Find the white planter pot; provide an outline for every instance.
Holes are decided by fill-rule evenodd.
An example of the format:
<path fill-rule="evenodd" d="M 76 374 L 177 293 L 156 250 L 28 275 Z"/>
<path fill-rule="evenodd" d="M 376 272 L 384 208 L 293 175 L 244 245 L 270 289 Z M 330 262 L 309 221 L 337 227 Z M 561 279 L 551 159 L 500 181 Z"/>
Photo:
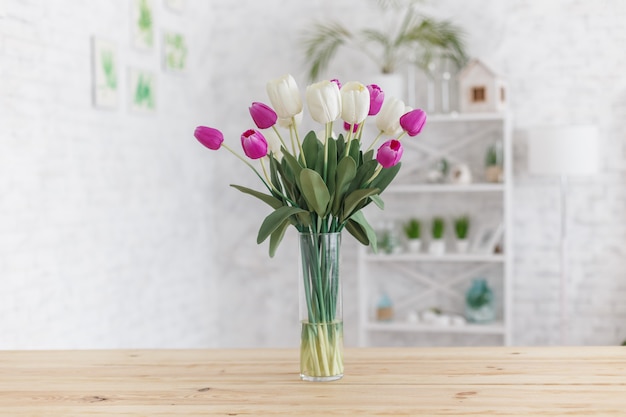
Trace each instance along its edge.
<path fill-rule="evenodd" d="M 458 239 L 456 242 L 456 247 L 457 253 L 466 253 L 468 252 L 469 244 L 469 240 L 467 239 Z"/>
<path fill-rule="evenodd" d="M 442 255 L 444 254 L 446 249 L 445 245 L 445 241 L 442 239 L 433 239 L 435 240 L 431 240 L 430 245 L 429 243 L 428 253 L 432 255 Z"/>
<path fill-rule="evenodd" d="M 421 251 L 422 243 L 421 239 L 409 239 L 407 243 L 409 253 L 418 253 Z"/>

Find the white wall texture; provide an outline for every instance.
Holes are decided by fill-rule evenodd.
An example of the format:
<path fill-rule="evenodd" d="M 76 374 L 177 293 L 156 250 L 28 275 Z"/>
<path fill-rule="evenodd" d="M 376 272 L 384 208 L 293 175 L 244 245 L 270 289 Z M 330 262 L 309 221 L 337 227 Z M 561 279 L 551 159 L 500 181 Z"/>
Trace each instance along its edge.
<path fill-rule="evenodd" d="M 185 347 L 295 346 L 300 338 L 297 317 L 297 257 L 295 233 L 289 233 L 274 259 L 268 259 L 266 245 L 256 246 L 256 231 L 269 210 L 262 204 L 228 187 L 229 183 L 258 187 L 255 175 L 225 151 L 212 153 L 196 144 L 190 134 L 197 123 L 220 127 L 235 148 L 241 132 L 251 126 L 247 108 L 251 101 L 266 101 L 265 81 L 291 71 L 303 89 L 306 83 L 298 34 L 314 20 L 334 17 L 359 24 L 376 22 L 376 12 L 363 0 L 293 2 L 284 0 L 188 0 L 183 15 L 172 14 L 157 0 L 156 28 L 174 27 L 187 35 L 190 52 L 189 73 L 179 77 L 160 71 L 158 48 L 147 56 L 130 47 L 128 3 L 123 1 L 5 0 L 0 8 L 0 348 Z M 556 180 L 529 177 L 526 170 L 524 129 L 538 125 L 592 122 L 599 126 L 602 138 L 602 172 L 594 178 L 573 181 L 570 190 L 571 309 L 574 317 L 570 331 L 571 344 L 615 344 L 626 338 L 625 221 L 626 156 L 623 143 L 626 138 L 626 55 L 622 52 L 626 39 L 626 4 L 620 0 L 590 2 L 577 0 L 444 0 L 424 2 L 424 12 L 451 19 L 466 29 L 470 54 L 479 57 L 508 80 L 511 111 L 515 120 L 514 344 L 558 344 L 558 189 Z M 90 101 L 90 36 L 98 35 L 116 42 L 122 64 L 152 67 L 159 75 L 158 109 L 155 115 L 132 115 L 124 99 L 115 111 L 95 110 Z M 356 345 L 356 244 L 346 235 L 344 249 L 346 344 Z M 330 74 L 346 80 L 376 71 L 357 54 L 348 54 L 350 61 L 337 60 Z"/>
<path fill-rule="evenodd" d="M 212 225 L 214 216 L 211 202 L 212 164 L 193 141 L 192 127 L 211 112 L 212 101 L 207 92 L 211 64 L 207 50 L 211 41 L 209 4 L 191 1 L 182 15 L 167 11 L 160 1 L 155 3 L 156 49 L 148 53 L 132 50 L 130 39 L 130 1 L 11 0 L 0 3 L 0 251 L 0 348 L 10 349 L 216 346 Z M 117 110 L 96 110 L 91 104 L 91 36 L 104 38 L 117 44 L 122 92 Z M 128 108 L 126 71 L 130 65 L 154 71 L 158 76 L 157 109 L 154 115 L 132 114 Z M 186 34 L 191 54 L 188 74 L 181 76 L 164 73 L 160 64 L 160 30 L 166 27 Z"/>

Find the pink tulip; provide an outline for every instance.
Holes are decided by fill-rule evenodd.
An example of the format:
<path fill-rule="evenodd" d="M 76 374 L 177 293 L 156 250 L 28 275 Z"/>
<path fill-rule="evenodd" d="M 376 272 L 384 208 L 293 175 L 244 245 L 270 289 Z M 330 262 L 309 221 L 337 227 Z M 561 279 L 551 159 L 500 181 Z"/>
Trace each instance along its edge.
<path fill-rule="evenodd" d="M 406 131 L 409 136 L 415 136 L 419 134 L 425 124 L 427 118 L 426 113 L 420 109 L 412 110 L 400 117 L 400 124 L 403 130 Z"/>
<path fill-rule="evenodd" d="M 384 94 L 383 90 L 381 90 L 379 86 L 375 84 L 367 85 L 367 88 L 370 94 L 370 106 L 368 115 L 372 116 L 378 114 L 381 108 L 384 101 Z"/>
<path fill-rule="evenodd" d="M 344 129 L 345 131 L 349 131 L 351 125 L 349 123 L 345 122 L 344 123 Z M 357 131 L 359 124 L 354 124 L 353 127 L 353 133 L 355 133 Z"/>
<path fill-rule="evenodd" d="M 208 148 L 212 150 L 216 150 L 220 148 L 224 140 L 222 132 L 216 129 L 208 127 L 203 126 L 199 126 L 195 129 L 194 134 L 195 138 L 203 145 Z"/>
<path fill-rule="evenodd" d="M 378 150 L 376 158 L 379 163 L 385 168 L 389 168 L 395 166 L 400 160 L 402 156 L 403 152 L 403 148 L 401 142 L 395 139 L 391 139 L 382 144 Z"/>
<path fill-rule="evenodd" d="M 335 83 L 336 85 L 337 83 L 338 88 L 341 89 L 342 85 L 340 81 L 337 79 L 331 79 L 330 81 Z"/>
<path fill-rule="evenodd" d="M 261 132 L 255 130 L 249 129 L 241 135 L 241 141 L 244 152 L 250 159 L 258 159 L 267 155 L 268 147 L 267 141 Z"/>
<path fill-rule="evenodd" d="M 276 123 L 277 119 L 277 114 L 272 108 L 267 105 L 263 103 L 257 102 L 253 102 L 249 109 L 250 114 L 254 122 L 259 129 L 266 129 L 272 127 Z"/>

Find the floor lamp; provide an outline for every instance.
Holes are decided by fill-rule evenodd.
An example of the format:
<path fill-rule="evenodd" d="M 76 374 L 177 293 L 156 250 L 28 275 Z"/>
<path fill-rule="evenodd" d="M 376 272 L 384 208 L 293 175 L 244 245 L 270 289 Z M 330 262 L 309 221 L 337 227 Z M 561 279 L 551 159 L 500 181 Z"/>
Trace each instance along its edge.
<path fill-rule="evenodd" d="M 599 168 L 598 147 L 598 133 L 596 127 L 591 125 L 579 125 L 581 126 L 550 127 L 531 129 L 528 133 L 528 169 L 530 174 L 560 176 L 560 301 L 560 320 L 561 344 L 567 344 L 568 338 L 567 330 L 569 325 L 567 307 L 568 272 L 567 253 L 567 196 L 568 176 L 578 176 L 591 175 L 597 172 Z"/>

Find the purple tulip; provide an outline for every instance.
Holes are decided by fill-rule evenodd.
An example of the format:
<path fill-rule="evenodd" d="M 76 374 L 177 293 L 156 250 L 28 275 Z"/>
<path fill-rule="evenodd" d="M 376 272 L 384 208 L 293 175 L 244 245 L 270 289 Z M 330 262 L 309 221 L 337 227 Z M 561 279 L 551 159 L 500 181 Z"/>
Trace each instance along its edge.
<path fill-rule="evenodd" d="M 344 123 L 344 129 L 345 131 L 349 131 L 351 125 L 349 123 L 345 122 Z M 359 124 L 355 124 L 354 123 L 352 132 L 355 133 L 358 129 Z"/>
<path fill-rule="evenodd" d="M 403 148 L 401 142 L 395 139 L 391 139 L 382 144 L 378 150 L 376 158 L 379 163 L 385 168 L 389 168 L 395 166 L 400 160 L 402 156 L 403 152 Z"/>
<path fill-rule="evenodd" d="M 277 114 L 272 108 L 265 104 L 260 102 L 253 102 L 249 109 L 250 114 L 254 122 L 259 129 L 266 129 L 272 127 L 276 123 L 277 119 Z"/>
<path fill-rule="evenodd" d="M 400 124 L 403 130 L 407 132 L 408 135 L 412 137 L 418 135 L 421 131 L 425 123 L 427 118 L 426 114 L 423 110 L 419 109 L 415 109 L 406 113 L 400 117 Z"/>
<path fill-rule="evenodd" d="M 336 85 L 337 83 L 338 88 L 341 89 L 342 85 L 340 81 L 337 79 L 331 79 L 330 81 L 335 83 Z"/>
<path fill-rule="evenodd" d="M 195 129 L 194 134 L 195 138 L 203 145 L 208 148 L 212 150 L 218 150 L 223 142 L 224 138 L 222 132 L 216 129 L 208 127 L 203 126 L 199 126 Z"/>
<path fill-rule="evenodd" d="M 261 132 L 255 130 L 249 129 L 241 135 L 241 141 L 244 152 L 250 159 L 258 159 L 267 155 L 268 147 L 267 141 Z"/>
<path fill-rule="evenodd" d="M 367 85 L 370 95 L 370 106 L 368 115 L 372 116 L 378 114 L 381 108 L 384 101 L 384 94 L 383 90 L 381 90 L 379 86 L 375 84 Z"/>

